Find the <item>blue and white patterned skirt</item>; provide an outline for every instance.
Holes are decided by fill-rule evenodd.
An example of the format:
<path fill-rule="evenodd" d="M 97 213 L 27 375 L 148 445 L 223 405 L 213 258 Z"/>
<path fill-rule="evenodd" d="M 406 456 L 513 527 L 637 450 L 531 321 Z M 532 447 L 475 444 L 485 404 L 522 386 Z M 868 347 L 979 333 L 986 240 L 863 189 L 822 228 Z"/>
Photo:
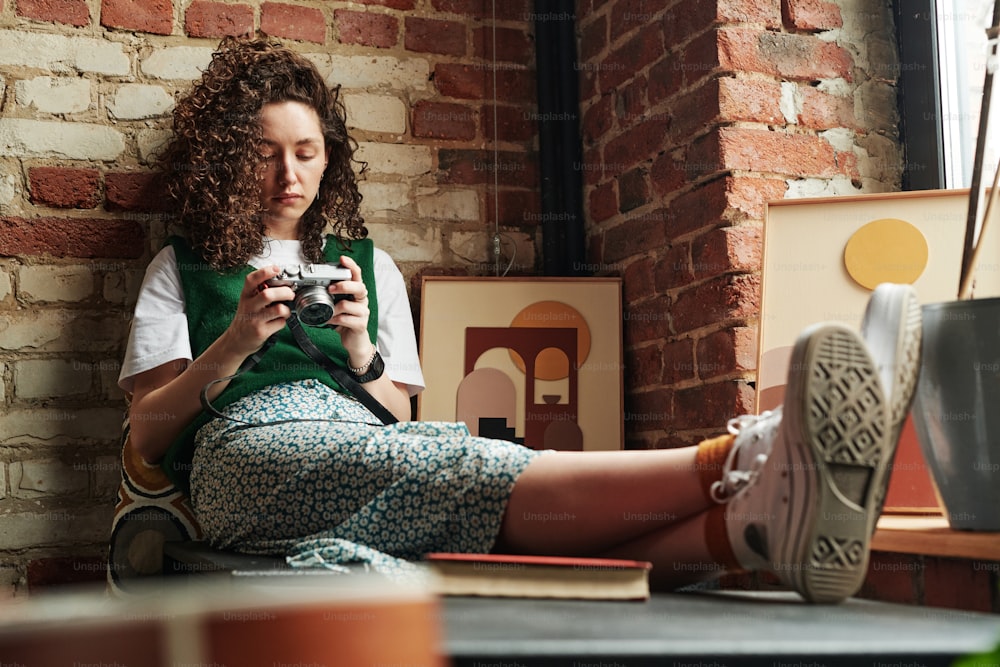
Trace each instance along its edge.
<path fill-rule="evenodd" d="M 285 555 L 293 565 L 326 565 L 333 568 L 355 562 L 367 562 L 377 570 L 388 570 L 433 551 L 488 553 L 496 540 L 506 504 L 517 478 L 538 452 L 513 443 L 471 436 L 463 424 L 440 422 L 404 422 L 384 427 L 364 406 L 315 380 L 271 386 L 231 404 L 222 413 L 252 425 L 217 418 L 198 431 L 191 480 L 191 498 L 201 528 L 214 546 L 247 552 Z"/>

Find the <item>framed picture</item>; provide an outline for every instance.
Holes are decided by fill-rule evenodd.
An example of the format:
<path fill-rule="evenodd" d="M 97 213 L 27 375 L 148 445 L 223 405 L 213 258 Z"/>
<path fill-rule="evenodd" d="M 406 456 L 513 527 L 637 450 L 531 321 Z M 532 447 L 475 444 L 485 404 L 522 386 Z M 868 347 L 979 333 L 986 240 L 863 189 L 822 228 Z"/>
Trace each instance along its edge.
<path fill-rule="evenodd" d="M 783 402 L 790 353 L 800 330 L 817 321 L 840 321 L 859 329 L 871 290 L 881 282 L 912 283 L 922 303 L 954 300 L 957 296 L 969 193 L 967 189 L 910 192 L 777 201 L 768 203 L 763 238 L 762 294 L 758 352 L 757 411 L 772 409 Z M 937 512 L 940 508 L 912 423 L 906 423 L 897 453 L 886 503 L 887 512 Z M 1000 242 L 996 222 L 992 220 L 976 279 L 976 297 L 1000 295 Z"/>
<path fill-rule="evenodd" d="M 420 341 L 420 355 L 427 388 L 419 395 L 417 419 L 428 421 L 462 421 L 474 435 L 515 441 L 533 449 L 608 450 L 624 448 L 624 414 L 621 280 L 617 278 L 481 278 L 425 277 L 422 286 Z"/>

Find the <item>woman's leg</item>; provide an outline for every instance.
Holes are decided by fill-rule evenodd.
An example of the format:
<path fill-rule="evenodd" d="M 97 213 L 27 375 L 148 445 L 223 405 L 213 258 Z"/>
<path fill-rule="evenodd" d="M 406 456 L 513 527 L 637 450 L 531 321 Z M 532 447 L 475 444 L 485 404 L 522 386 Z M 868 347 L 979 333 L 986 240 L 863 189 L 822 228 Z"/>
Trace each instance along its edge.
<path fill-rule="evenodd" d="M 705 511 L 714 504 L 703 487 L 697 446 L 664 450 L 595 452 L 550 452 L 534 459 L 517 480 L 508 503 L 495 551 L 592 556 Z"/>

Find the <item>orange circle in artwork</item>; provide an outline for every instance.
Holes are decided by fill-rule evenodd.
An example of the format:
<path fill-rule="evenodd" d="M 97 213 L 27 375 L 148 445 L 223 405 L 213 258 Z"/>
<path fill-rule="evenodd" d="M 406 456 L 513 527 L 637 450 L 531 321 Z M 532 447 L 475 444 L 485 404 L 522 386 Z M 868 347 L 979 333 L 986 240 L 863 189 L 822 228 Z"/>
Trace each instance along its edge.
<path fill-rule="evenodd" d="M 583 316 L 573 307 L 561 302 L 553 301 L 540 301 L 529 305 L 520 311 L 512 320 L 510 327 L 521 327 L 574 328 L 577 332 L 577 366 L 581 366 L 588 356 L 591 345 L 591 332 Z M 535 363 L 535 378 L 539 380 L 559 380 L 569 376 L 568 358 L 561 351 L 553 348 L 547 348 L 540 352 Z M 519 355 L 511 351 L 511 360 L 523 373 L 526 367 Z"/>
<path fill-rule="evenodd" d="M 910 223 L 900 219 L 887 218 L 871 221 L 859 229 L 849 238 L 844 251 L 844 263 L 849 275 L 861 286 L 871 289 L 884 282 L 912 284 L 922 275 L 928 263 L 928 243 L 922 232 Z"/>

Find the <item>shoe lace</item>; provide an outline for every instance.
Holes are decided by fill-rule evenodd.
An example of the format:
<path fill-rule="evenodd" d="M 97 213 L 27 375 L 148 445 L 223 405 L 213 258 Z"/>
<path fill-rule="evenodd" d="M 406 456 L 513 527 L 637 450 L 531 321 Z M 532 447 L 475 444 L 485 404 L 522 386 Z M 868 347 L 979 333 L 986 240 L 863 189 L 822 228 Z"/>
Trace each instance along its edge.
<path fill-rule="evenodd" d="M 767 455 L 761 452 L 754 456 L 748 469 L 735 469 L 740 450 L 749 444 L 756 443 L 764 436 L 759 429 L 748 437 L 740 438 L 741 432 L 755 425 L 780 418 L 780 407 L 773 411 L 766 411 L 758 415 L 743 415 L 729 420 L 727 427 L 728 432 L 737 436 L 723 466 L 721 478 L 713 483 L 710 489 L 712 499 L 721 504 L 729 501 L 741 490 L 753 484 L 759 476 L 767 461 Z"/>

